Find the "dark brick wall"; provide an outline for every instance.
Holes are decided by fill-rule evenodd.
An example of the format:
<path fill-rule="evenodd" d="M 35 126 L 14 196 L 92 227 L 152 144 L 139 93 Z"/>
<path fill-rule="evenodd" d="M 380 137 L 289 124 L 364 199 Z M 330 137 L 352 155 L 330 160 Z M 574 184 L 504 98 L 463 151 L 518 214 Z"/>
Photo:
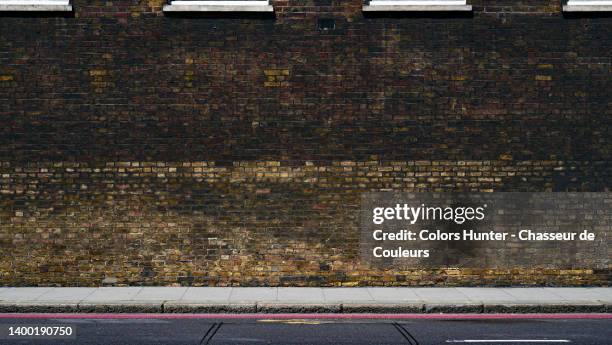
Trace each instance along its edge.
<path fill-rule="evenodd" d="M 612 17 L 608 15 L 562 16 L 558 0 L 500 1 L 474 0 L 474 14 L 400 14 L 363 16 L 360 0 L 313 0 L 275 1 L 276 15 L 163 15 L 160 0 L 108 2 L 76 0 L 73 15 L 0 13 L 0 285 L 99 285 L 116 277 L 119 284 L 176 285 L 608 285 L 611 270 L 564 269 L 378 271 L 362 265 L 358 259 L 357 214 L 361 192 L 387 189 L 413 191 L 608 191 L 611 178 Z M 320 29 L 327 19 L 334 19 L 334 29 Z"/>

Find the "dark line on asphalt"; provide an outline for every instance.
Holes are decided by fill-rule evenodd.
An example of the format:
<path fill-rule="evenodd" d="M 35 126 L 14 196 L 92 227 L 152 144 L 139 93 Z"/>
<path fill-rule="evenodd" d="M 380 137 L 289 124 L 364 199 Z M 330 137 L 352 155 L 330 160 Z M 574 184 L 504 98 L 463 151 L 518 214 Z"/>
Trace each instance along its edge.
<path fill-rule="evenodd" d="M 198 344 L 202 345 L 207 338 L 207 337 L 210 333 L 213 328 L 217 325 L 217 323 L 213 323 L 206 332 L 201 340 Z"/>
<path fill-rule="evenodd" d="M 220 323 L 214 323 L 202 340 L 200 344 L 203 345 L 208 345 L 213 338 L 216 334 L 223 324 L 222 322 Z"/>
<path fill-rule="evenodd" d="M 409 344 L 414 345 L 419 345 L 419 344 L 415 337 L 413 337 L 407 329 L 400 324 L 396 322 L 392 322 L 393 325 L 403 337 L 407 340 Z"/>

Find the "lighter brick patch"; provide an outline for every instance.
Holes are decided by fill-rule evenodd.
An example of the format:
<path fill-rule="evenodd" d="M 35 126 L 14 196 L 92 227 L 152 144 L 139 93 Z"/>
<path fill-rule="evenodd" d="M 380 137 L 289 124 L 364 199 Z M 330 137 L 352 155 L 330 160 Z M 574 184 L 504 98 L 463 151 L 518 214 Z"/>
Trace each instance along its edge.
<path fill-rule="evenodd" d="M 89 72 L 90 76 L 103 76 L 107 75 L 107 71 L 105 70 L 90 70 Z"/>
<path fill-rule="evenodd" d="M 550 76 L 540 75 L 536 75 L 535 80 L 540 81 L 551 81 L 552 79 L 552 77 Z"/>
<path fill-rule="evenodd" d="M 290 74 L 289 69 L 267 69 L 263 71 L 267 81 L 263 82 L 265 87 L 283 87 L 288 86 L 288 78 Z"/>

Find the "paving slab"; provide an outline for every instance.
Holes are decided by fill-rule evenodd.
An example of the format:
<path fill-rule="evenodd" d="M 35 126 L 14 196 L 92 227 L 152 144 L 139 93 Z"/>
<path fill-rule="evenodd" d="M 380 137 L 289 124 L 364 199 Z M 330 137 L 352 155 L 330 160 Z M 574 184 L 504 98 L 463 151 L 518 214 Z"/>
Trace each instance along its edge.
<path fill-rule="evenodd" d="M 377 287 L 367 288 L 369 293 L 373 298 L 377 302 L 391 302 L 414 303 L 423 303 L 422 298 L 417 295 L 412 289 L 408 288 Z"/>
<path fill-rule="evenodd" d="M 471 300 L 464 294 L 455 288 L 414 288 L 414 293 L 418 296 L 427 304 L 440 304 L 467 305 L 477 303 Z"/>
<path fill-rule="evenodd" d="M 374 298 L 370 294 L 367 288 L 323 288 L 323 293 L 325 297 L 325 302 L 329 303 L 340 302 L 373 302 Z"/>
<path fill-rule="evenodd" d="M 10 287 L 0 287 L 0 296 L 1 298 L 2 294 L 10 290 L 10 289 L 14 289 Z"/>
<path fill-rule="evenodd" d="M 412 289 L 400 288 L 371 287 L 373 288 L 367 288 L 369 293 L 376 302 L 395 302 L 418 303 L 423 303 L 423 299 L 416 294 Z"/>
<path fill-rule="evenodd" d="M 138 301 L 177 301 L 181 299 L 188 289 L 187 287 L 143 287 L 133 298 L 133 300 Z"/>
<path fill-rule="evenodd" d="M 418 313 L 422 312 L 435 313 L 560 313 L 603 313 L 612 311 L 612 288 L 408 288 L 395 287 L 331 288 L 312 288 L 198 287 L 132 287 L 62 288 L 44 287 L 8 288 L 0 289 L 0 312 L 140 312 L 163 313 L 203 312 L 208 313 L 271 313 L 275 312 L 308 313 Z"/>
<path fill-rule="evenodd" d="M 216 302 L 225 303 L 229 302 L 230 296 L 233 288 L 229 287 L 189 287 L 185 292 L 179 301 L 183 303 L 195 303 Z"/>
<path fill-rule="evenodd" d="M 514 297 L 514 304 L 564 304 L 568 301 L 566 299 L 558 295 L 552 290 L 544 288 L 502 288 L 504 291 Z"/>
<path fill-rule="evenodd" d="M 592 292 L 597 294 L 603 296 L 601 300 L 605 302 L 606 303 L 612 304 L 612 288 L 601 288 L 595 287 L 593 288 L 589 288 L 589 291 L 593 291 Z"/>
<path fill-rule="evenodd" d="M 70 287 L 68 288 L 53 288 L 41 295 L 35 299 L 36 302 L 71 303 L 79 303 L 88 296 L 94 293 L 98 288 L 76 287 L 74 288 Z"/>
<path fill-rule="evenodd" d="M 277 301 L 281 303 L 291 302 L 308 303 L 321 303 L 325 300 L 325 296 L 321 288 L 298 288 L 300 289 L 282 287 L 277 289 Z"/>
<path fill-rule="evenodd" d="M 516 298 L 511 295 L 502 289 L 494 288 L 486 288 L 468 287 L 466 288 L 456 288 L 456 290 L 466 297 L 471 301 L 479 303 L 488 302 L 504 303 L 508 303 L 512 302 Z"/>
<path fill-rule="evenodd" d="M 96 289 L 93 293 L 82 300 L 81 302 L 85 304 L 96 303 L 108 303 L 112 304 L 124 302 L 128 302 L 134 299 L 134 297 L 144 288 L 140 287 L 101 287 Z"/>
<path fill-rule="evenodd" d="M 612 289 L 602 288 L 544 288 L 553 294 L 559 296 L 564 299 L 574 301 L 591 301 L 595 300 L 603 302 L 612 302 Z"/>
<path fill-rule="evenodd" d="M 237 287 L 233 288 L 230 296 L 230 302 L 243 302 L 252 301 L 256 302 L 275 301 L 277 300 L 277 288 L 269 288 L 265 287 L 261 288 L 249 287 Z"/>
<path fill-rule="evenodd" d="M 8 301 L 16 303 L 25 302 L 30 302 L 34 300 L 54 288 L 51 287 L 24 287 L 22 288 L 14 288 L 7 291 L 3 293 L 0 297 L 0 301 Z"/>

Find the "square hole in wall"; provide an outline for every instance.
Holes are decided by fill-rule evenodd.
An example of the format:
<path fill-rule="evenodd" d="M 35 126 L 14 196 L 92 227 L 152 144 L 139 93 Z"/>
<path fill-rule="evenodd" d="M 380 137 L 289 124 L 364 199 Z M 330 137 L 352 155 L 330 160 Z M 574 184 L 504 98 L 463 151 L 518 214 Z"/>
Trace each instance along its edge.
<path fill-rule="evenodd" d="M 329 30 L 334 30 L 336 26 L 336 24 L 335 19 L 329 18 L 319 18 L 317 21 L 317 26 L 318 30 L 326 31 Z"/>

